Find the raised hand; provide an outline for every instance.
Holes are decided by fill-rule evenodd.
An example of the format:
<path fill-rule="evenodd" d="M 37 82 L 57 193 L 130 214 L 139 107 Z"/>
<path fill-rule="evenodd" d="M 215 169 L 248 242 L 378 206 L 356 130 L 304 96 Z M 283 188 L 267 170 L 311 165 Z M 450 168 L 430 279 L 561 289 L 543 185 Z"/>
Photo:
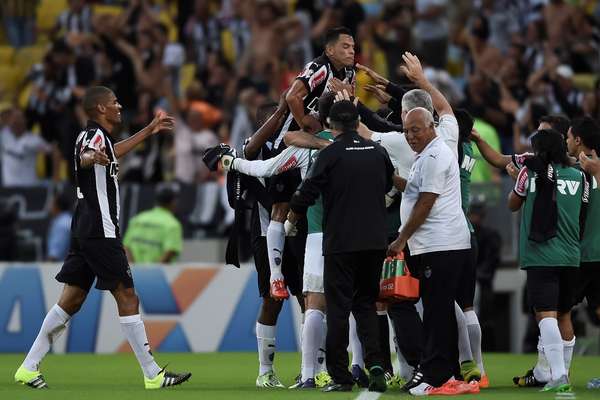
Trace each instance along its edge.
<path fill-rule="evenodd" d="M 383 85 L 377 84 L 379 85 L 375 85 L 367 84 L 369 85 L 365 85 L 364 89 L 368 92 L 374 95 L 374 96 L 380 103 L 384 105 L 387 104 L 391 100 L 392 96 L 388 94 L 385 90 L 385 86 Z"/>
<path fill-rule="evenodd" d="M 600 160 L 595 150 L 592 150 L 591 156 L 589 158 L 583 151 L 579 155 L 579 160 L 582 168 L 587 172 L 596 177 L 600 175 Z"/>
<path fill-rule="evenodd" d="M 353 95 L 354 93 L 354 87 L 351 83 L 346 83 L 336 78 L 332 78 L 329 82 L 328 84 L 331 91 L 338 93 L 344 90 Z"/>
<path fill-rule="evenodd" d="M 382 85 L 387 86 L 388 82 L 390 81 L 370 68 L 361 64 L 358 63 L 355 65 L 357 69 L 364 72 L 378 85 Z"/>
<path fill-rule="evenodd" d="M 405 52 L 402 57 L 405 63 L 406 64 L 400 67 L 401 70 L 410 80 L 418 85 L 420 85 L 427 81 L 423 71 L 420 61 L 416 56 L 409 52 Z"/>
<path fill-rule="evenodd" d="M 173 131 L 175 125 L 175 121 L 173 117 L 169 115 L 163 110 L 157 111 L 153 120 L 149 125 L 150 131 L 151 134 L 155 134 L 159 132 L 164 131 L 170 132 Z"/>
<path fill-rule="evenodd" d="M 105 146 L 101 146 L 98 150 L 93 150 L 93 155 L 92 157 L 93 163 L 105 166 L 109 165 L 110 161 L 110 160 L 106 154 L 105 150 L 106 150 Z"/>

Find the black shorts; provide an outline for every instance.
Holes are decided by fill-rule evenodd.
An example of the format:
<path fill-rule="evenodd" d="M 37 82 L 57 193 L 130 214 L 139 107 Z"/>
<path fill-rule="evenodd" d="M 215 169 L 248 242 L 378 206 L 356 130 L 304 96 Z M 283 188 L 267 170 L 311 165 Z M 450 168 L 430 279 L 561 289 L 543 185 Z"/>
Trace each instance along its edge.
<path fill-rule="evenodd" d="M 462 276 L 460 277 L 457 295 L 457 302 L 462 309 L 473 307 L 474 297 L 475 297 L 476 277 L 476 272 L 478 252 L 478 245 L 474 232 L 471 235 L 471 248 L 469 251 L 468 261 L 465 268 L 463 270 Z"/>
<path fill-rule="evenodd" d="M 527 277 L 527 288 L 529 305 L 537 312 L 551 311 L 566 312 L 570 311 L 574 302 L 578 276 L 578 268 L 574 267 L 529 267 L 526 269 Z"/>
<path fill-rule="evenodd" d="M 96 288 L 100 290 L 113 290 L 122 282 L 125 288 L 130 288 L 134 286 L 131 272 L 124 248 L 120 239 L 112 238 L 102 238 L 84 239 L 72 238 L 68 255 L 60 271 L 55 277 L 57 281 L 79 287 L 88 292 L 97 277 Z"/>
<path fill-rule="evenodd" d="M 282 263 L 282 272 L 286 284 L 292 295 L 297 296 L 302 294 L 302 284 L 303 268 L 298 267 L 303 264 L 303 259 L 299 261 L 292 250 L 295 246 L 295 242 L 290 242 L 290 238 L 286 238 L 286 241 Z M 260 297 L 270 297 L 270 268 L 267 249 L 266 237 L 260 236 L 253 240 L 253 250 L 255 265 L 258 277 L 258 288 Z"/>
<path fill-rule="evenodd" d="M 574 306 L 582 302 L 584 298 L 587 299 L 589 306 L 593 309 L 600 307 L 600 262 L 590 262 L 586 263 L 581 263 L 578 273 Z"/>

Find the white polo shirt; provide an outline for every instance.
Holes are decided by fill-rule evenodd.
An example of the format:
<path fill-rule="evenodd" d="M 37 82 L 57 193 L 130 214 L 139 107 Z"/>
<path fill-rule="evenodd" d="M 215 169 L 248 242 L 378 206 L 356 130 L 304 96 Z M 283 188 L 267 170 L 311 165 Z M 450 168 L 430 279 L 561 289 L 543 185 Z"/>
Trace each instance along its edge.
<path fill-rule="evenodd" d="M 399 176 L 406 179 L 415 160 L 416 153 L 411 149 L 403 132 L 391 132 L 373 132 L 371 139 L 385 148 Z M 458 159 L 458 141 L 459 133 L 457 120 L 453 115 L 445 114 L 439 120 L 438 126 L 435 127 L 436 135 L 444 141 L 452 151 L 456 159 Z"/>
<path fill-rule="evenodd" d="M 418 153 L 409 173 L 406 187 L 403 193 L 400 211 L 402 225 L 406 223 L 419 197 L 420 193 L 425 192 L 439 194 L 429 214 L 424 222 L 408 240 L 408 244 L 412 255 L 442 251 L 470 249 L 470 233 L 461 206 L 460 178 L 458 164 L 453 153 L 441 137 L 435 137 L 419 155 Z"/>

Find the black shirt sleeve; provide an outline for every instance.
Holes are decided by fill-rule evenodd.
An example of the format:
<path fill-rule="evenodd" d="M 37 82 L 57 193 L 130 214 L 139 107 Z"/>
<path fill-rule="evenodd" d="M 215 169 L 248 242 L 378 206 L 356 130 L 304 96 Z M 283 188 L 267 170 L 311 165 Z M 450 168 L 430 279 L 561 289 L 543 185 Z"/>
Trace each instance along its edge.
<path fill-rule="evenodd" d="M 399 101 L 401 100 L 403 96 L 406 92 L 401 86 L 390 81 L 386 87 L 386 92 Z"/>
<path fill-rule="evenodd" d="M 314 204 L 328 181 L 328 175 L 331 151 L 326 151 L 327 149 L 320 151 L 315 161 L 307 173 L 307 176 L 297 189 L 290 202 L 290 208 L 293 212 L 301 215 L 306 213 L 307 208 Z"/>
<path fill-rule="evenodd" d="M 402 126 L 391 122 L 384 119 L 371 110 L 359 101 L 358 105 L 358 109 L 361 120 L 370 130 L 379 132 L 402 131 Z"/>
<path fill-rule="evenodd" d="M 389 157 L 389 155 L 385 148 L 377 143 L 375 143 L 376 147 L 382 154 L 384 159 L 385 167 L 386 188 L 386 192 L 388 192 L 392 189 L 393 185 L 393 177 L 395 169 Z"/>

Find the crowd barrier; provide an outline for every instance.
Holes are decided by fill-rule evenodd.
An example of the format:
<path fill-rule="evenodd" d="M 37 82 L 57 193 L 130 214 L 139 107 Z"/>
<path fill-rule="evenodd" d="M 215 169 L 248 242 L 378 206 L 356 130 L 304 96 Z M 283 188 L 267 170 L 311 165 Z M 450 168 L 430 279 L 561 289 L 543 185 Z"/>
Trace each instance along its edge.
<path fill-rule="evenodd" d="M 160 352 L 256 351 L 255 323 L 261 300 L 258 295 L 256 272 L 253 265 L 243 265 L 240 269 L 213 264 L 179 264 L 164 266 L 134 266 L 132 270 L 136 290 L 140 299 L 140 307 L 152 348 Z M 47 311 L 59 298 L 63 286 L 53 278 L 60 268 L 60 264 L 43 263 L 33 264 L 0 264 L 0 352 L 26 352 L 34 340 Z M 53 344 L 54 353 L 88 352 L 103 353 L 126 352 L 130 350 L 122 335 L 115 303 L 111 293 L 92 289 L 82 308 L 69 323 L 67 329 Z M 298 350 L 301 314 L 296 302 L 285 301 L 277 329 L 277 348 L 283 351 L 294 351 Z"/>

